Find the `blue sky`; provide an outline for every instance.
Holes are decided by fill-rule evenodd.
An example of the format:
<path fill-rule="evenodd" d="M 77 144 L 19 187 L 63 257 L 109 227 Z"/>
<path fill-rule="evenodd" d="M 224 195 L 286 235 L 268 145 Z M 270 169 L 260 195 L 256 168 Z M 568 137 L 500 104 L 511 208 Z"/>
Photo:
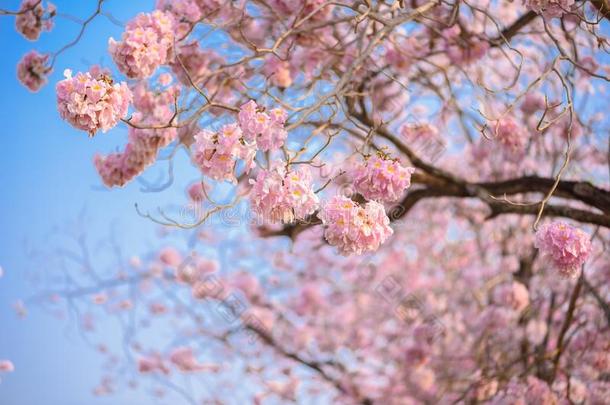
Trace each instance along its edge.
<path fill-rule="evenodd" d="M 84 208 L 89 235 L 108 236 L 112 224 L 116 225 L 117 233 L 135 249 L 144 249 L 153 239 L 155 229 L 150 222 L 136 215 L 133 204 L 137 202 L 153 209 L 183 196 L 181 185 L 163 194 L 142 194 L 137 183 L 120 190 L 104 191 L 92 164 L 94 152 L 107 152 L 124 145 L 127 130 L 119 129 L 89 139 L 85 133 L 73 129 L 59 119 L 55 105 L 54 84 L 61 79 L 63 69 L 84 70 L 92 63 L 112 64 L 105 48 L 110 35 L 118 37 L 123 30 L 104 17 L 98 17 L 88 28 L 82 40 L 59 57 L 49 84 L 36 94 L 29 93 L 16 79 L 16 63 L 30 48 L 52 53 L 77 35 L 79 25 L 65 18 L 57 18 L 55 29 L 50 33 L 43 33 L 40 40 L 34 43 L 28 41 L 15 32 L 13 17 L 0 17 L 0 46 L 3 56 L 0 71 L 2 94 L 0 98 L 0 118 L 3 124 L 0 133 L 0 147 L 3 152 L 0 158 L 0 221 L 2 232 L 0 236 L 0 262 L 5 274 L 0 280 L 0 359 L 10 358 L 15 364 L 16 372 L 0 376 L 0 405 L 75 404 L 149 404 L 150 397 L 126 393 L 104 399 L 94 399 L 90 391 L 99 381 L 100 358 L 84 344 L 77 332 L 33 307 L 25 320 L 18 320 L 11 306 L 17 299 L 26 299 L 36 291 L 26 279 L 28 272 L 43 272 L 49 269 L 32 268 L 33 262 L 26 253 L 26 243 L 44 248 L 55 237 L 51 232 L 54 228 L 74 221 Z M 152 1 L 132 1 L 106 0 L 104 8 L 120 21 L 127 21 L 139 11 L 152 8 Z M 85 18 L 95 9 L 96 0 L 81 1 L 55 1 L 59 12 Z M 15 10 L 20 2 L 2 0 L 0 7 Z M 161 169 L 154 169 L 149 175 L 154 179 Z"/>

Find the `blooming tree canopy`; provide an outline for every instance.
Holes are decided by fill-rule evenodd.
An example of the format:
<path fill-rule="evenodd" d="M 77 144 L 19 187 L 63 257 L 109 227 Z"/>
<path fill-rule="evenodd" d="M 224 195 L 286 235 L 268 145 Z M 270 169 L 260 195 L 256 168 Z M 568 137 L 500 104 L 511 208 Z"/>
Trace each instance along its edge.
<path fill-rule="evenodd" d="M 96 349 L 108 359 L 96 396 L 147 386 L 156 397 L 172 395 L 185 403 L 334 403 L 357 404 L 478 403 L 505 404 L 606 404 L 610 396 L 610 144 L 606 94 L 610 89 L 610 4 L 604 0 L 393 0 L 156 0 L 125 24 L 122 35 L 102 42 L 113 63 L 79 72 L 62 64 L 61 53 L 85 35 L 90 21 L 104 16 L 105 0 L 91 0 L 92 14 L 83 21 L 81 34 L 56 53 L 33 49 L 16 65 L 18 79 L 33 93 L 47 84 L 54 69 L 65 69 L 65 78 L 55 84 L 59 117 L 96 143 L 100 137 L 115 137 L 122 150 L 90 157 L 107 188 L 119 188 L 145 177 L 148 169 L 183 153 L 198 175 L 171 171 L 159 185 L 144 181 L 146 191 L 164 192 L 177 182 L 189 182 L 180 212 L 134 210 L 165 230 L 156 251 L 137 253 L 117 269 L 99 270 L 84 251 L 74 253 L 85 274 L 50 279 L 30 301 L 57 310 L 78 308 L 78 326 L 92 336 L 105 320 L 116 317 L 124 326 L 122 344 L 118 349 L 102 341 Z M 24 0 L 18 10 L 0 10 L 0 14 L 14 17 L 17 31 L 31 41 L 52 33 L 53 23 L 64 5 L 40 0 Z M 10 361 L 0 361 L 0 372 L 14 371 Z M 113 129 L 127 128 L 128 140 L 121 140 Z M 150 326 L 166 333 L 152 337 Z"/>

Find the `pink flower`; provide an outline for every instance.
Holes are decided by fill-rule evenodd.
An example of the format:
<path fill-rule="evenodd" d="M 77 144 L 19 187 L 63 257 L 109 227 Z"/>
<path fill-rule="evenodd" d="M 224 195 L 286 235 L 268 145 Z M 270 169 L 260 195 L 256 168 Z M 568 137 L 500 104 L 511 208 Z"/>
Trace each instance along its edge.
<path fill-rule="evenodd" d="M 539 14 L 542 14 L 545 18 L 549 18 L 561 17 L 564 13 L 568 13 L 574 3 L 574 0 L 523 0 L 523 3 L 526 7 Z"/>
<path fill-rule="evenodd" d="M 42 30 L 49 31 L 52 29 L 53 25 L 52 19 L 55 15 L 56 7 L 52 4 L 47 2 L 47 8 L 44 7 L 42 0 L 23 0 L 20 7 L 20 11 L 15 20 L 16 30 L 29 40 L 34 41 L 38 39 Z"/>
<path fill-rule="evenodd" d="M 326 227 L 324 235 L 329 244 L 337 247 L 341 255 L 358 254 L 376 251 L 379 247 L 393 232 L 389 225 L 389 219 L 382 204 L 371 200 L 363 207 L 346 197 L 342 196 L 335 196 L 326 204 L 318 215 Z"/>
<path fill-rule="evenodd" d="M 526 287 L 522 283 L 516 282 L 509 283 L 503 284 L 495 291 L 495 295 L 500 304 L 507 306 L 518 312 L 520 312 L 526 308 L 529 304 L 529 293 Z"/>
<path fill-rule="evenodd" d="M 256 180 L 249 180 L 253 186 L 250 197 L 252 210 L 269 222 L 282 222 L 286 223 L 304 219 L 315 212 L 319 204 L 319 200 L 312 187 L 312 176 L 310 170 L 305 166 L 297 170 L 287 171 L 283 165 L 276 165 L 270 170 L 263 170 L 258 173 Z"/>
<path fill-rule="evenodd" d="M 15 369 L 14 364 L 9 360 L 0 360 L 0 372 L 13 372 Z"/>
<path fill-rule="evenodd" d="M 178 347 L 173 350 L 170 354 L 169 360 L 173 364 L 182 372 L 186 373 L 191 372 L 212 371 L 216 371 L 220 368 L 216 365 L 212 364 L 202 364 L 197 361 L 195 357 L 192 349 L 187 347 Z"/>
<path fill-rule="evenodd" d="M 445 47 L 447 55 L 451 63 L 459 65 L 466 65 L 471 64 L 482 58 L 486 54 L 490 44 L 486 41 L 472 35 L 462 36 L 460 26 L 456 24 L 452 27 L 442 31 L 443 37 L 445 40 Z"/>
<path fill-rule="evenodd" d="M 354 184 L 356 191 L 364 196 L 367 200 L 397 201 L 401 197 L 403 193 L 410 185 L 411 175 L 416 169 L 402 166 L 398 161 L 390 159 L 381 155 L 375 155 L 358 164 L 353 171 Z"/>
<path fill-rule="evenodd" d="M 263 151 L 271 150 L 280 148 L 284 143 L 287 137 L 287 133 L 283 127 L 288 116 L 285 111 L 279 108 L 271 110 L 268 114 L 252 100 L 242 106 L 238 115 L 238 121 L 245 138 L 250 141 L 255 141 L 257 148 Z"/>
<path fill-rule="evenodd" d="M 52 70 L 48 65 L 49 55 L 47 54 L 40 54 L 36 51 L 32 50 L 25 55 L 20 61 L 17 66 L 17 72 L 19 81 L 31 91 L 36 92 L 44 85 L 48 82 L 47 77 Z"/>
<path fill-rule="evenodd" d="M 163 248 L 159 254 L 159 260 L 164 264 L 170 267 L 179 267 L 183 260 L 181 255 L 175 248 L 171 247 Z"/>
<path fill-rule="evenodd" d="M 109 51 L 118 67 L 127 77 L 140 79 L 150 77 L 160 65 L 167 63 L 172 60 L 172 50 L 174 39 L 174 18 L 172 14 L 156 10 L 151 13 L 141 13 L 128 23 L 119 43 L 110 37 L 109 44 Z"/>
<path fill-rule="evenodd" d="M 172 70 L 180 82 L 185 85 L 190 86 L 191 82 L 198 84 L 210 74 L 214 67 L 222 62 L 222 58 L 217 53 L 212 50 L 206 49 L 202 49 L 197 41 L 193 41 L 186 44 L 181 44 L 176 51 L 177 57 L 171 64 Z M 214 88 L 210 89 L 210 83 L 208 81 L 205 86 L 208 91 L 213 92 Z"/>
<path fill-rule="evenodd" d="M 535 246 L 538 248 L 545 258 L 549 259 L 553 265 L 563 277 L 574 277 L 578 276 L 580 268 L 587 259 L 592 249 L 589 237 L 586 233 L 563 222 L 554 222 L 540 227 L 536 233 Z"/>
<path fill-rule="evenodd" d="M 147 357 L 140 358 L 138 361 L 138 368 L 139 372 L 144 374 L 151 373 L 161 373 L 167 375 L 170 371 L 166 364 L 164 363 L 162 358 L 157 354 L 155 353 Z"/>
<path fill-rule="evenodd" d="M 514 154 L 521 154 L 521 153 L 525 147 L 526 135 L 521 126 L 517 123 L 515 119 L 509 117 L 499 121 L 499 122 L 495 128 L 496 137 L 509 153 Z"/>
<path fill-rule="evenodd" d="M 125 83 L 115 84 L 110 77 L 103 73 L 97 73 L 93 68 L 89 73 L 79 73 L 73 78 L 70 70 L 65 71 L 65 79 L 59 82 L 56 87 L 58 109 L 61 117 L 76 128 L 88 131 L 91 137 L 100 129 L 105 132 L 117 125 L 118 121 L 126 114 L 133 95 Z"/>
<path fill-rule="evenodd" d="M 222 127 L 220 131 L 216 133 L 206 130 L 202 131 L 195 136 L 195 141 L 192 146 L 193 154 L 193 159 L 200 169 L 202 173 L 216 180 L 224 180 L 236 182 L 235 169 L 238 159 L 242 159 L 245 163 L 245 169 L 246 174 L 251 169 L 256 151 L 254 144 L 246 141 L 243 136 L 240 127 L 236 124 L 229 124 Z"/>
<path fill-rule="evenodd" d="M 192 183 L 189 187 L 188 186 L 187 193 L 189 197 L 192 201 L 197 202 L 203 201 L 205 197 L 205 193 L 204 184 L 200 181 Z"/>

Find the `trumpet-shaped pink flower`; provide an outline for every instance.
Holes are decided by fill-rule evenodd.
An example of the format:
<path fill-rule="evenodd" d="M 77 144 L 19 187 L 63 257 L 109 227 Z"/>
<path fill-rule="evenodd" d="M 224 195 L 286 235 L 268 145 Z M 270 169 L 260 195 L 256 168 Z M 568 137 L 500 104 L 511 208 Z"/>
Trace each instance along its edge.
<path fill-rule="evenodd" d="M 174 19 L 172 14 L 156 10 L 151 13 L 141 13 L 128 23 L 119 43 L 111 37 L 109 41 L 109 51 L 120 71 L 130 78 L 136 78 L 140 79 L 150 77 L 160 65 L 167 63 L 171 60 L 174 37 Z"/>
<path fill-rule="evenodd" d="M 371 200 L 392 201 L 398 200 L 406 189 L 410 186 L 411 175 L 416 169 L 402 166 L 399 162 L 380 155 L 376 155 L 369 158 L 363 162 L 358 164 L 353 171 L 353 178 L 356 191 L 361 194 L 367 199 Z"/>
<path fill-rule="evenodd" d="M 288 115 L 283 109 L 277 108 L 266 113 L 263 108 L 259 107 L 255 101 L 252 100 L 242 106 L 238 115 L 239 124 L 245 138 L 250 141 L 255 141 L 257 148 L 263 151 L 271 150 L 280 148 L 284 143 L 287 137 L 287 131 L 283 128 Z"/>
<path fill-rule="evenodd" d="M 254 212 L 270 222 L 291 222 L 304 219 L 309 215 L 315 212 L 319 204 L 319 200 L 312 187 L 312 176 L 310 171 L 306 166 L 297 170 L 287 171 L 283 165 L 277 165 L 270 170 L 263 170 L 258 173 L 256 180 L 249 180 L 253 187 L 251 194 L 251 206 Z"/>
<path fill-rule="evenodd" d="M 48 65 L 49 58 L 49 54 L 40 54 L 36 51 L 32 50 L 25 55 L 20 61 L 17 66 L 17 73 L 19 81 L 31 91 L 36 92 L 48 82 L 47 77 L 52 70 Z"/>
<path fill-rule="evenodd" d="M 586 233 L 563 222 L 555 222 L 541 226 L 536 233 L 535 245 L 546 258 L 550 259 L 552 263 L 562 276 L 567 277 L 576 277 L 579 273 L 580 268 L 587 259 L 592 249 L 589 237 Z"/>
<path fill-rule="evenodd" d="M 254 143 L 249 142 L 244 138 L 240 127 L 236 124 L 229 124 L 222 127 L 217 133 L 206 130 L 202 131 L 195 136 L 195 141 L 192 147 L 193 153 L 193 159 L 200 169 L 202 173 L 216 180 L 224 180 L 236 182 L 235 171 L 235 167 L 238 159 L 242 159 L 245 163 L 245 171 L 248 173 L 252 165 L 256 151 Z"/>
<path fill-rule="evenodd" d="M 56 87 L 58 109 L 61 117 L 77 129 L 85 130 L 92 136 L 99 130 L 105 132 L 117 125 L 118 121 L 127 114 L 128 108 L 133 96 L 126 83 L 113 83 L 112 79 L 104 73 L 100 73 L 97 69 L 93 69 L 85 74 L 80 72 L 73 78 L 70 70 L 66 70 L 65 79 L 59 82 Z"/>
<path fill-rule="evenodd" d="M 53 28 L 53 23 L 52 19 L 55 15 L 56 9 L 52 3 L 47 3 L 46 9 L 44 6 L 42 0 L 23 0 L 15 20 L 16 29 L 27 39 L 33 41 L 37 40 L 39 37 L 42 30 L 49 31 Z"/>
<path fill-rule="evenodd" d="M 383 205 L 375 201 L 370 201 L 362 207 L 345 196 L 335 196 L 326 204 L 318 215 L 326 227 L 324 235 L 329 244 L 337 247 L 340 253 L 345 255 L 376 251 L 393 233 L 389 225 L 389 219 L 386 214 Z"/>

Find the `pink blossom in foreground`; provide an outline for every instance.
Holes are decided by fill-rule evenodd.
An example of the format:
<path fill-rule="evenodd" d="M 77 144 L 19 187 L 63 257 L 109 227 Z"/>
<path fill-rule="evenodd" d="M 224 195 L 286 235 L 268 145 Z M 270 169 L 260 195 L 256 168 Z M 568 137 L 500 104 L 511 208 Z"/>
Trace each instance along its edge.
<path fill-rule="evenodd" d="M 236 182 L 235 169 L 238 159 L 245 161 L 245 171 L 248 172 L 252 166 L 256 150 L 254 144 L 246 141 L 243 136 L 240 127 L 236 124 L 229 124 L 222 127 L 217 133 L 206 130 L 202 131 L 195 136 L 195 141 L 192 147 L 193 155 L 193 159 L 203 173 L 215 180 L 224 180 Z"/>
<path fill-rule="evenodd" d="M 389 219 L 386 214 L 383 205 L 375 201 L 369 201 L 366 205 L 361 206 L 348 198 L 343 196 L 335 196 L 326 204 L 318 215 L 326 227 L 324 235 L 329 244 L 337 247 L 341 255 L 358 254 L 375 251 L 394 233 L 389 224 Z"/>
<path fill-rule="evenodd" d="M 15 20 L 16 30 L 29 40 L 34 41 L 38 39 L 42 30 L 49 31 L 53 28 L 53 23 L 52 18 L 55 14 L 56 8 L 52 3 L 47 3 L 46 10 L 43 4 L 42 0 L 23 0 L 19 9 L 20 13 L 16 16 Z"/>
<path fill-rule="evenodd" d="M 362 162 L 357 164 L 353 172 L 353 179 L 356 191 L 369 200 L 396 201 L 401 198 L 402 194 L 410 185 L 411 175 L 416 169 L 402 166 L 397 160 L 393 160 L 381 155 L 375 155 Z"/>
<path fill-rule="evenodd" d="M 575 277 L 579 274 L 580 268 L 587 259 L 592 249 L 590 239 L 586 233 L 563 222 L 552 222 L 541 226 L 536 233 L 535 246 L 539 249 L 543 256 L 549 259 L 562 276 L 567 277 Z"/>
<path fill-rule="evenodd" d="M 172 14 L 157 10 L 151 13 L 141 13 L 128 23 L 119 43 L 111 37 L 109 41 L 109 51 L 120 71 L 130 78 L 136 78 L 140 79 L 150 77 L 159 66 L 170 61 L 172 57 L 172 50 L 174 39 L 174 20 Z"/>
<path fill-rule="evenodd" d="M 245 138 L 250 141 L 255 141 L 257 148 L 263 151 L 271 150 L 280 148 L 284 143 L 287 137 L 287 133 L 284 127 L 287 116 L 286 112 L 279 108 L 274 109 L 267 113 L 252 100 L 242 106 L 238 115 L 238 121 Z"/>
<path fill-rule="evenodd" d="M 14 364 L 9 360 L 0 360 L 0 372 L 13 372 L 15 369 Z"/>
<path fill-rule="evenodd" d="M 256 180 L 249 180 L 253 186 L 250 197 L 252 210 L 269 222 L 291 222 L 304 219 L 315 212 L 319 204 L 319 200 L 312 187 L 312 175 L 308 167 L 302 167 L 296 170 L 287 171 L 283 165 L 277 165 L 270 170 L 263 170 L 258 173 Z"/>
<path fill-rule="evenodd" d="M 564 13 L 568 13 L 575 1 L 573 0 L 523 0 L 523 3 L 526 7 L 539 14 L 541 14 L 546 18 L 550 18 L 561 17 Z"/>
<path fill-rule="evenodd" d="M 48 54 L 40 54 L 36 51 L 32 50 L 25 55 L 20 61 L 17 66 L 17 73 L 19 81 L 31 91 L 36 92 L 48 82 L 47 77 L 50 73 L 52 69 L 48 66 L 49 56 Z"/>
<path fill-rule="evenodd" d="M 59 82 L 56 87 L 58 109 L 61 117 L 77 129 L 85 130 L 92 136 L 99 130 L 105 132 L 117 125 L 120 119 L 126 115 L 133 95 L 125 83 L 114 83 L 110 77 L 103 73 L 98 73 L 93 69 L 89 72 L 84 73 L 80 72 L 73 78 L 71 70 L 65 70 L 65 79 Z"/>
<path fill-rule="evenodd" d="M 123 152 L 114 153 L 106 156 L 98 155 L 94 158 L 94 163 L 103 182 L 107 187 L 123 186 L 134 178 L 155 162 L 159 149 L 166 147 L 176 139 L 178 131 L 175 127 L 168 126 L 174 114 L 171 106 L 179 93 L 178 88 L 174 86 L 167 87 L 159 91 L 151 90 L 145 83 L 140 83 L 133 88 L 133 102 L 137 112 L 132 115 L 130 122 L 139 127 L 129 126 L 129 142 Z"/>

